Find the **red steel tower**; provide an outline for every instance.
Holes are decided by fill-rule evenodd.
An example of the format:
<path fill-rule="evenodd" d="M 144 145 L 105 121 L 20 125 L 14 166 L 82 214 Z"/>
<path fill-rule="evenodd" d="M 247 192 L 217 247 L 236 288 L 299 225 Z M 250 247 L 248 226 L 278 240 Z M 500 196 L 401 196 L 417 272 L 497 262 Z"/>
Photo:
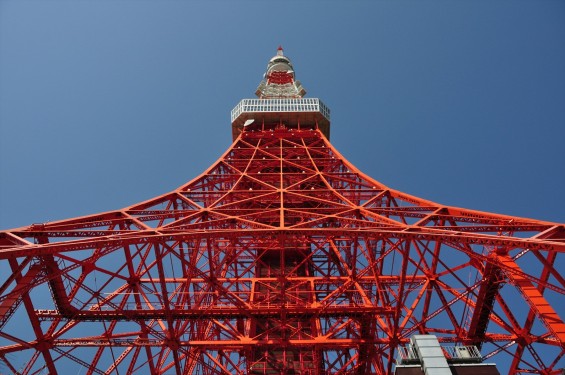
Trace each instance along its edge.
<path fill-rule="evenodd" d="M 233 144 L 206 172 L 172 192 L 123 209 L 61 221 L 33 225 L 0 232 L 0 373 L 22 374 L 391 374 L 397 353 L 416 334 L 434 334 L 442 344 L 478 346 L 482 354 L 510 373 L 562 374 L 565 346 L 563 254 L 565 250 L 565 225 L 446 206 L 391 189 L 359 171 L 329 143 L 330 111 L 318 98 L 307 98 L 290 62 L 280 47 L 258 88 L 257 99 L 243 99 L 232 111 Z"/>

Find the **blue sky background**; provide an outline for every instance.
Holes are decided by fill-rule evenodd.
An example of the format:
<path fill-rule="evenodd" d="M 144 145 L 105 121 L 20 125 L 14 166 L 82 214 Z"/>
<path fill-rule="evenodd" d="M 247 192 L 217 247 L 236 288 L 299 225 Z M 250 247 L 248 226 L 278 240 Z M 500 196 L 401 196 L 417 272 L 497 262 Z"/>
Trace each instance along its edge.
<path fill-rule="evenodd" d="M 390 187 L 444 204 L 565 223 L 565 2 L 560 0 L 464 1 L 142 1 L 53 1 L 0 0 L 0 230 L 117 209 L 175 189 L 204 171 L 231 144 L 230 110 L 243 98 L 251 98 L 279 44 L 284 47 L 310 97 L 320 97 L 332 110 L 331 141 L 338 150 L 361 170 Z"/>
<path fill-rule="evenodd" d="M 252 97 L 268 62 L 279 44 L 284 47 L 310 97 L 320 97 L 332 110 L 332 144 L 358 168 L 390 187 L 445 204 L 565 223 L 565 2 L 561 1 L 278 1 L 0 1 L 0 228 L 4 229 L 117 209 L 169 191 L 202 173 L 231 144 L 230 111 L 240 99 Z"/>

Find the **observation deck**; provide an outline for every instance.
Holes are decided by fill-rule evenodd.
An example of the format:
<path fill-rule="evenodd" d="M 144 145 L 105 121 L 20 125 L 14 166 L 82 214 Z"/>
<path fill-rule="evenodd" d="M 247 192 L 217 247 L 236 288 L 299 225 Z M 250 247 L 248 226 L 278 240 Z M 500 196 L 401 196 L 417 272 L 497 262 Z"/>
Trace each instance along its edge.
<path fill-rule="evenodd" d="M 330 110 L 319 98 L 277 98 L 273 99 L 244 99 L 239 102 L 231 112 L 232 130 L 234 141 L 243 130 L 263 130 L 283 126 L 290 128 L 304 129 L 317 128 L 329 139 L 330 131 Z"/>

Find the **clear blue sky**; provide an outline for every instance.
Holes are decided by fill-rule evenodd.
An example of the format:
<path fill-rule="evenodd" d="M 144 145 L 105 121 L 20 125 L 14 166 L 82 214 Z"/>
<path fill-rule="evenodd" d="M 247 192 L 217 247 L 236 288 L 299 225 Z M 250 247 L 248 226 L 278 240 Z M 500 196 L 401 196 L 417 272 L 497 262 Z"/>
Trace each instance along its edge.
<path fill-rule="evenodd" d="M 565 2 L 561 1 L 246 1 L 24 1 L 0 1 L 0 228 L 4 229 L 120 208 L 171 190 L 198 175 L 220 156 L 231 142 L 229 111 L 241 98 L 252 97 L 268 62 L 279 44 L 284 47 L 310 97 L 320 97 L 332 110 L 332 141 L 341 153 L 367 174 L 393 188 L 445 204 L 554 221 L 565 222 Z"/>

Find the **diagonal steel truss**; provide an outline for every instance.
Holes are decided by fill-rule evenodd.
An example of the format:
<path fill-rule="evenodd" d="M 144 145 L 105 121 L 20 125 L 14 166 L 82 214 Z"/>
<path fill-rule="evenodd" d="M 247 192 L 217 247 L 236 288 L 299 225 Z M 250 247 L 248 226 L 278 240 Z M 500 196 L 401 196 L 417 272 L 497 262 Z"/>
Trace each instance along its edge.
<path fill-rule="evenodd" d="M 412 334 L 433 333 L 443 342 L 479 346 L 484 356 L 509 373 L 560 374 L 565 362 L 565 324 L 563 319 L 565 228 L 562 224 L 449 207 L 392 190 L 360 172 L 342 157 L 319 131 L 280 128 L 262 131 L 244 131 L 216 163 L 194 180 L 165 195 L 120 210 L 0 232 L 0 372 L 23 374 L 141 374 L 391 374 L 398 346 L 406 344 Z"/>

